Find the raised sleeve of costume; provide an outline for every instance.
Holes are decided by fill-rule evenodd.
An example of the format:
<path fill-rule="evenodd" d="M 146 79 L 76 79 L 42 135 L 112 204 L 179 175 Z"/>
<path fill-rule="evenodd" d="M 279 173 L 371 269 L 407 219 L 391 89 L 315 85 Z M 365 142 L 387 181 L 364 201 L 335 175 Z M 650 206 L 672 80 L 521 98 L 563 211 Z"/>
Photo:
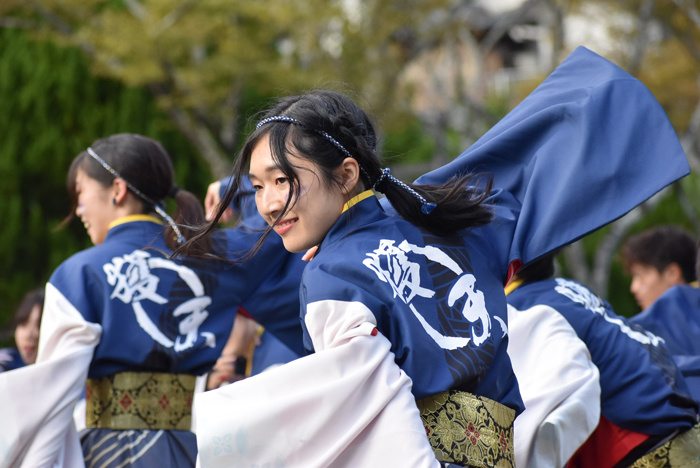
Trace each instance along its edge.
<path fill-rule="evenodd" d="M 38 358 L 36 363 L 13 371 L 0 374 L 0 412 L 3 416 L 3 421 L 0 425 L 0 467 L 38 468 L 60 466 L 83 467 L 83 458 L 73 420 L 73 408 L 83 391 L 94 349 L 99 342 L 102 330 L 100 325 L 88 322 L 57 288 L 50 283 L 46 286 L 46 295 L 41 328 Z"/>
<path fill-rule="evenodd" d="M 596 428 L 600 417 L 600 396 L 601 392 L 598 369 L 592 362 L 588 349 L 565 318 L 554 309 L 544 305 L 538 305 L 526 310 L 520 311 L 509 305 L 508 310 L 509 343 L 508 351 L 526 409 L 515 421 L 515 444 L 514 449 L 516 466 L 523 468 L 562 468 Z"/>
<path fill-rule="evenodd" d="M 580 46 L 529 96 L 473 145 L 452 162 L 419 178 L 418 184 L 441 184 L 458 174 L 476 173 L 493 176 L 492 202 L 496 211 L 496 221 L 480 229 L 488 230 L 494 253 L 504 267 L 504 274 L 511 264 L 526 264 L 560 247 L 568 244 L 620 217 L 669 184 L 690 172 L 682 147 L 664 111 L 651 93 L 641 82 L 610 62 Z"/>
<path fill-rule="evenodd" d="M 413 467 L 437 467 L 438 463 L 427 440 L 411 390 L 411 379 L 395 364 L 388 339 L 375 332 L 376 318 L 363 303 L 326 300 L 308 304 L 305 322 L 310 337 L 317 352 L 260 375 L 196 397 L 198 428 L 199 465 L 203 468 L 230 466 L 245 461 L 245 465 L 301 467 L 390 466 Z"/>

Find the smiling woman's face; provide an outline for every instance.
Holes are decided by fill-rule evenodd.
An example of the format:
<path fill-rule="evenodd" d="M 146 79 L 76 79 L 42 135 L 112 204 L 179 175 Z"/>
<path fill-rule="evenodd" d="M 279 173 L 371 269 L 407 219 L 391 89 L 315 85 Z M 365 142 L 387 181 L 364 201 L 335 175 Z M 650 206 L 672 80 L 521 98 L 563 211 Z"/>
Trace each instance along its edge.
<path fill-rule="evenodd" d="M 116 219 L 112 202 L 113 195 L 111 189 L 103 186 L 96 180 L 87 175 L 82 169 L 78 169 L 76 174 L 75 187 L 77 198 L 76 216 L 80 218 L 93 244 L 98 245 L 103 242 L 109 229 L 109 224 Z"/>
<path fill-rule="evenodd" d="M 339 217 L 347 198 L 338 186 L 326 184 L 316 166 L 309 160 L 288 154 L 289 163 L 295 167 L 300 186 L 299 198 L 291 202 L 289 210 L 273 229 L 281 236 L 286 249 L 291 252 L 302 252 L 320 243 Z M 289 194 L 289 180 L 275 163 L 270 150 L 269 138 L 265 136 L 260 140 L 251 153 L 250 170 L 249 176 L 256 191 L 256 202 L 259 213 L 272 226 L 283 211 Z"/>
<path fill-rule="evenodd" d="M 15 333 L 15 341 L 21 357 L 25 364 L 32 364 L 36 361 L 39 341 L 40 319 L 42 310 L 40 305 L 34 305 L 30 314 L 26 321 L 16 326 Z"/>

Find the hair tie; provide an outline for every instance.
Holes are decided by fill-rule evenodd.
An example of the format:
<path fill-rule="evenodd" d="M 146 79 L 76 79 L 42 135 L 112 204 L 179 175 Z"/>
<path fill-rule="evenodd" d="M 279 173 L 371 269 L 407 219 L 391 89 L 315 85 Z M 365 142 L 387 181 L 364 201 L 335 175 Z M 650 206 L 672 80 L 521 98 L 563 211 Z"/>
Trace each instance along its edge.
<path fill-rule="evenodd" d="M 181 190 L 177 185 L 173 184 L 173 185 L 169 192 L 168 193 L 167 197 L 174 199 L 176 198 L 178 194 Z"/>
<path fill-rule="evenodd" d="M 412 188 L 390 174 L 390 168 L 384 168 L 372 188 L 381 192 L 383 192 L 382 185 L 391 182 L 408 192 L 421 202 L 421 212 L 426 215 L 429 215 L 436 207 L 436 203 L 428 202 L 425 198 Z"/>
<path fill-rule="evenodd" d="M 381 170 L 381 174 L 380 175 L 372 187 L 372 189 L 383 193 L 384 192 L 382 188 L 384 182 L 385 184 L 389 180 L 387 176 L 390 176 L 390 168 L 385 168 Z"/>
<path fill-rule="evenodd" d="M 109 172 L 116 178 L 119 178 L 123 180 L 129 189 L 149 204 L 153 206 L 156 212 L 170 225 L 174 232 L 178 243 L 183 245 L 185 239 L 180 230 L 172 218 L 168 215 L 160 204 L 154 201 L 139 190 L 125 179 L 102 158 L 94 152 L 93 148 L 89 147 L 87 149 L 87 153 L 98 162 Z"/>

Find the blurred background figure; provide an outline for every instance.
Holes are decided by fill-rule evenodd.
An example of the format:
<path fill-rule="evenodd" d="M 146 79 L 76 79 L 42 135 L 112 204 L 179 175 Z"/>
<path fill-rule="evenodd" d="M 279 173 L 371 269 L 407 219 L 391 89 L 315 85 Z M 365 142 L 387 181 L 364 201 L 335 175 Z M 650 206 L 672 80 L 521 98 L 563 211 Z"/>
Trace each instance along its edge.
<path fill-rule="evenodd" d="M 630 319 L 630 322 L 638 325 L 664 339 L 666 346 L 687 382 L 691 394 L 696 401 L 700 402 L 700 290 L 695 286 L 687 284 L 678 284 L 669 288 L 654 301 L 646 310 Z M 696 264 L 700 264 L 696 258 Z"/>
<path fill-rule="evenodd" d="M 26 294 L 16 311 L 12 323 L 14 330 L 15 348 L 0 349 L 0 372 L 12 370 L 27 365 L 32 364 L 36 361 L 39 339 L 39 332 L 44 302 L 44 288 L 39 288 Z"/>
<path fill-rule="evenodd" d="M 697 424 L 698 405 L 691 396 L 686 382 L 664 345 L 664 340 L 617 315 L 609 304 L 580 283 L 564 278 L 554 278 L 554 257 L 550 253 L 517 273 L 506 289 L 509 312 L 509 330 L 512 340 L 508 347 L 526 410 L 516 423 L 530 422 L 520 433 L 533 438 L 531 459 L 539 455 L 539 462 L 521 466 L 561 466 L 568 459 L 563 457 L 555 462 L 542 463 L 542 455 L 552 459 L 558 453 L 569 456 L 568 468 L 609 468 L 653 466 L 692 466 L 676 463 L 681 457 L 698 457 L 700 450 L 696 443 L 700 430 Z M 589 359 L 600 373 L 586 369 L 586 354 L 573 354 L 581 341 L 587 349 Z M 667 459 L 671 452 L 671 464 L 653 465 L 652 460 Z M 575 441 L 584 442 L 579 449 L 564 451 Z M 590 381 L 599 378 L 599 396 Z M 553 322 L 552 314 L 566 320 L 559 325 Z M 591 425 L 591 417 L 598 413 L 600 420 Z M 595 429 L 590 436 L 585 431 Z"/>
<path fill-rule="evenodd" d="M 630 289 L 642 310 L 646 309 L 668 289 L 673 286 L 696 282 L 695 263 L 696 243 L 694 237 L 687 231 L 681 227 L 670 225 L 666 225 L 649 229 L 630 237 L 624 245 L 622 251 L 626 270 L 633 277 Z"/>

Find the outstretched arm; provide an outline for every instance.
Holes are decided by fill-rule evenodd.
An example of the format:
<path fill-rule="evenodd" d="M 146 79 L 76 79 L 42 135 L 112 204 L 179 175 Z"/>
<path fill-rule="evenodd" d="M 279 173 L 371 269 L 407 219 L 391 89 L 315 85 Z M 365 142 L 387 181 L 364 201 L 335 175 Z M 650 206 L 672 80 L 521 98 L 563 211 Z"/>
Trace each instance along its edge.
<path fill-rule="evenodd" d="M 42 321 L 38 358 L 36 363 L 17 370 L 0 374 L 0 412 L 3 416 L 3 422 L 0 426 L 0 467 L 28 467 L 35 468 L 59 466 L 83 466 L 82 453 L 73 421 L 73 408 L 83 391 L 94 349 L 100 341 L 102 329 L 100 325 L 87 322 L 74 306 L 49 282 L 46 291 L 46 297 Z"/>

